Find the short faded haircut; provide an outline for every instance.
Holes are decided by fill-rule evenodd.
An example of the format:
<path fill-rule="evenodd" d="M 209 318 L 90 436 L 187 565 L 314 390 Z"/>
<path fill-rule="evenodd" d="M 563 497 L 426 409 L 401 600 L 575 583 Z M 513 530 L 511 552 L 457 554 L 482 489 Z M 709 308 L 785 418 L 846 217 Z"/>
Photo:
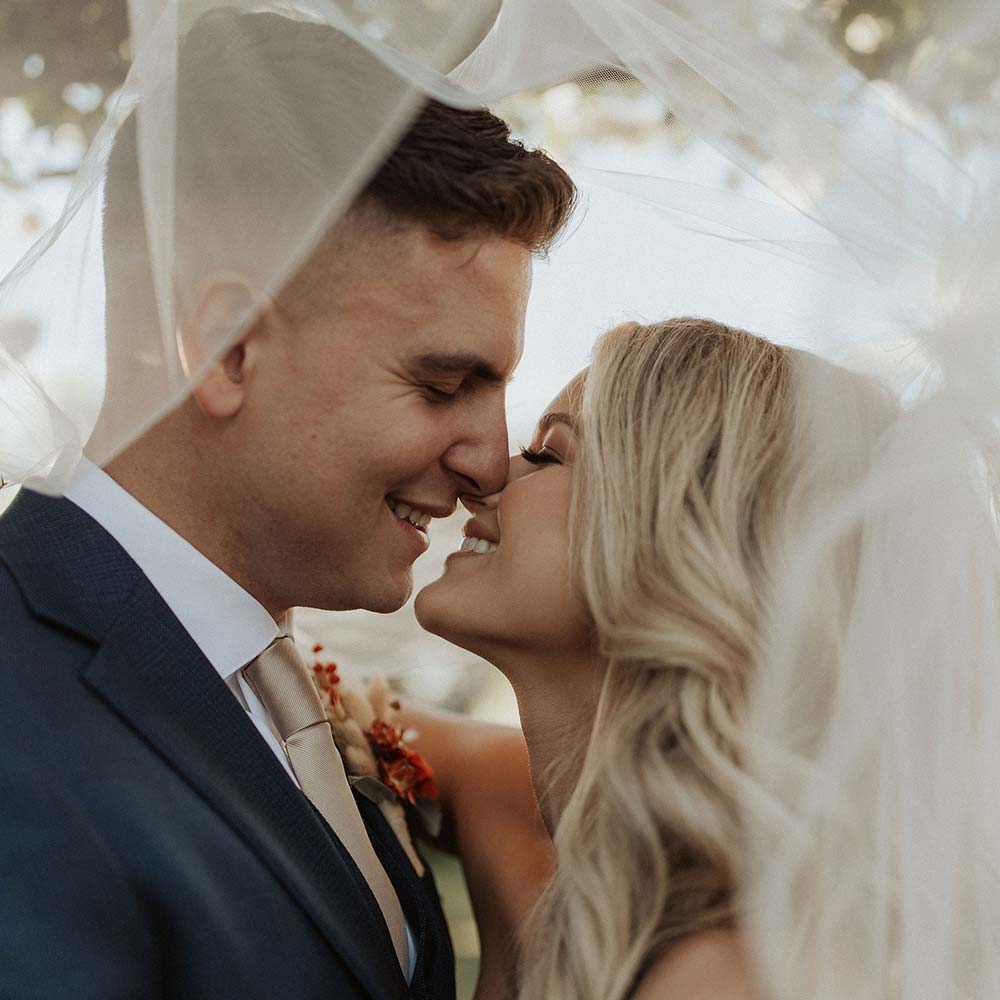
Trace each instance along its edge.
<path fill-rule="evenodd" d="M 331 113 L 399 87 L 391 72 L 359 44 L 330 26 L 269 13 L 246 13 L 219 7 L 200 18 L 181 43 L 178 56 L 177 135 L 175 174 L 178 268 L 182 275 L 212 263 L 185 256 L 206 234 L 216 246 L 223 242 L 234 266 L 268 255 L 268 245 L 292 248 L 305 233 L 302 220 L 289 218 L 285 231 L 263 233 L 254 208 L 281 192 L 314 186 L 331 173 L 337 183 L 353 169 L 341 129 L 358 127 L 350 119 L 334 122 Z M 389 224 L 420 223 L 442 239 L 505 238 L 537 254 L 547 251 L 562 231 L 574 207 L 576 190 L 567 173 L 541 150 L 529 150 L 511 136 L 509 126 L 485 108 L 461 109 L 427 99 L 342 217 L 384 218 Z M 137 282 L 148 283 L 148 262 L 136 259 L 136 250 L 145 251 L 142 204 L 139 192 L 135 117 L 130 116 L 117 135 L 108 168 L 105 192 L 105 264 L 110 304 L 116 282 L 133 295 Z M 270 68 L 252 87 L 235 86 L 242 67 L 256 63 Z M 217 205 L 234 202 L 233 193 L 247 211 L 218 217 Z M 220 172 L 212 169 L 213 156 L 227 156 L 237 169 Z M 255 146 L 253 137 L 264 134 L 269 141 Z"/>

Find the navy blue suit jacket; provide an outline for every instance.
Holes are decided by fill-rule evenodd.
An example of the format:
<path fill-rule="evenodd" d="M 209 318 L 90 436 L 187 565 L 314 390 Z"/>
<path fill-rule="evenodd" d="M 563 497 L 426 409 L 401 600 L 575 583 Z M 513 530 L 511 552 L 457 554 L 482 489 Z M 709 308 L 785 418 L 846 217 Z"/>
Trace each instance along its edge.
<path fill-rule="evenodd" d="M 393 1000 L 406 997 L 452 1000 L 455 964 L 433 879 L 419 879 L 376 808 L 359 798 L 362 815 L 418 941 L 417 967 L 410 989 L 401 974 L 383 918 L 361 874 L 334 834 L 288 777 L 238 702 L 134 562 L 104 529 L 71 502 L 22 490 L 0 521 L 0 998 L 30 998 L 238 998 L 242 1000 Z"/>

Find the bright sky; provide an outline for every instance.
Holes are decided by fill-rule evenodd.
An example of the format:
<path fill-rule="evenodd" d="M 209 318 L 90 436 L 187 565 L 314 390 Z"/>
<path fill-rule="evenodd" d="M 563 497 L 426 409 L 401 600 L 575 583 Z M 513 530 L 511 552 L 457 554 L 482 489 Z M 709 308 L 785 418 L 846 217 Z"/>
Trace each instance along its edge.
<path fill-rule="evenodd" d="M 823 350 L 837 331 L 880 323 L 879 306 L 873 295 L 777 255 L 716 235 L 679 228 L 677 213 L 668 213 L 613 190 L 583 182 L 581 186 L 586 209 L 581 222 L 546 261 L 537 262 L 528 315 L 525 355 L 509 394 L 509 415 L 512 437 L 526 436 L 546 403 L 575 372 L 586 365 L 593 341 L 600 333 L 626 318 L 649 322 L 680 315 L 701 315 L 744 327 L 780 342 Z M 711 150 L 702 150 L 701 156 L 678 160 L 678 177 L 695 172 L 701 184 L 711 185 L 712 173 L 698 168 L 709 166 L 719 178 L 727 167 Z M 798 224 L 777 207 L 778 225 Z M 719 230 L 693 218 L 686 225 Z"/>

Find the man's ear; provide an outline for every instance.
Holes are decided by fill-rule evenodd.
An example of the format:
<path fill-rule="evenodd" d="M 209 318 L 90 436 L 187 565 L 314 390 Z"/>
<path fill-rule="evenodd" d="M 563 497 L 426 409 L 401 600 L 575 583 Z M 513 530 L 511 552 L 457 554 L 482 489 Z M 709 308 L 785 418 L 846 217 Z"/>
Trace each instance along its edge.
<path fill-rule="evenodd" d="M 178 344 L 185 370 L 199 380 L 190 393 L 203 414 L 214 419 L 227 419 L 237 414 L 242 406 L 257 363 L 260 341 L 266 334 L 269 306 L 257 300 L 249 283 L 239 274 L 227 273 L 214 276 L 204 287 L 189 320 L 178 334 Z M 199 373 L 204 359 L 217 353 L 219 344 L 232 336 L 233 330 L 241 330 L 236 341 Z"/>

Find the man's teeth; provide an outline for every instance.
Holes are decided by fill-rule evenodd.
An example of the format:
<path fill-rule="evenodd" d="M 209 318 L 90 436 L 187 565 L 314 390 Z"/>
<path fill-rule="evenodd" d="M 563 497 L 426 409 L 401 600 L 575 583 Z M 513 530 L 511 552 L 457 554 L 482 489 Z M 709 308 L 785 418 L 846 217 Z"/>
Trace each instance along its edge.
<path fill-rule="evenodd" d="M 426 530 L 433 516 L 403 503 L 388 499 L 387 502 L 391 510 L 401 519 L 406 520 L 418 528 Z"/>
<path fill-rule="evenodd" d="M 464 537 L 459 551 L 466 552 L 471 551 L 480 554 L 486 554 L 497 550 L 497 545 L 484 539 L 478 539 L 470 537 Z"/>

